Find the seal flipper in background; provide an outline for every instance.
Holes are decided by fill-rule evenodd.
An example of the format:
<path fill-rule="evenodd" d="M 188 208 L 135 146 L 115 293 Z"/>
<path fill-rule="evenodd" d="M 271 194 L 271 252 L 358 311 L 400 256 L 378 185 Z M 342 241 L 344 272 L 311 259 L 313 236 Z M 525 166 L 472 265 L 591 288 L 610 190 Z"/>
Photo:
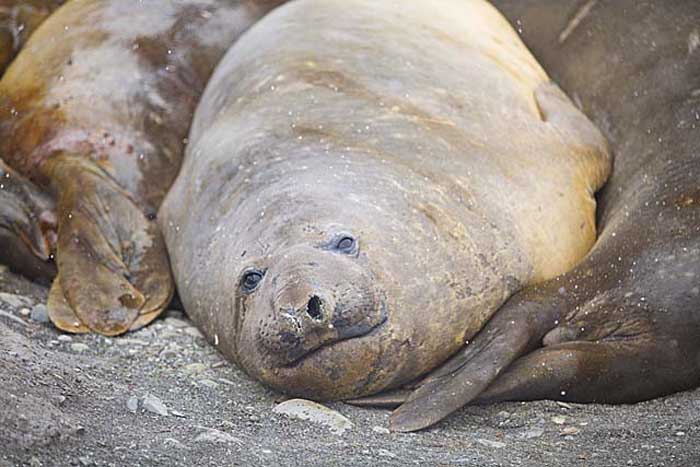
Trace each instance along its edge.
<path fill-rule="evenodd" d="M 59 195 L 58 209 L 59 225 L 57 251 L 57 264 L 59 272 L 49 300 L 49 313 L 57 327 L 68 332 L 81 332 L 84 327 L 75 328 L 74 319 L 65 320 L 67 303 L 80 321 L 91 330 L 106 335 L 117 335 L 142 326 L 154 319 L 168 304 L 174 292 L 174 285 L 170 275 L 167 254 L 160 232 L 154 220 L 149 220 L 125 192 L 100 168 L 85 158 L 62 155 L 48 159 L 47 173 Z"/>
<path fill-rule="evenodd" d="M 53 204 L 50 198 L 29 181 L 14 171 L 0 159 L 0 264 L 4 264 L 27 277 L 34 279 L 50 279 L 55 273 L 55 268 L 50 259 L 56 238 L 56 223 Z"/>

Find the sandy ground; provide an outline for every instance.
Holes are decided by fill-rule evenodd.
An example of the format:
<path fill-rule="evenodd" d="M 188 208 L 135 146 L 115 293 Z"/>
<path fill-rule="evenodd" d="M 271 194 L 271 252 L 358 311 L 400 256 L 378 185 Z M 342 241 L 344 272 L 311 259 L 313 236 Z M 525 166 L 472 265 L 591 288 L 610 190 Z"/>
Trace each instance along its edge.
<path fill-rule="evenodd" d="M 266 389 L 223 360 L 179 311 L 172 312 L 145 329 L 122 338 L 109 339 L 92 335 L 64 337 L 41 319 L 47 290 L 0 269 L 0 465 L 130 465 L 280 465 L 284 466 L 341 465 L 589 466 L 700 466 L 700 389 L 632 406 L 569 405 L 552 402 L 498 404 L 487 407 L 469 407 L 433 429 L 415 434 L 393 434 L 386 429 L 389 411 L 362 409 L 339 403 L 328 406 L 348 418 L 353 426 L 340 435 L 321 423 L 290 418 L 272 411 L 285 397 Z"/>

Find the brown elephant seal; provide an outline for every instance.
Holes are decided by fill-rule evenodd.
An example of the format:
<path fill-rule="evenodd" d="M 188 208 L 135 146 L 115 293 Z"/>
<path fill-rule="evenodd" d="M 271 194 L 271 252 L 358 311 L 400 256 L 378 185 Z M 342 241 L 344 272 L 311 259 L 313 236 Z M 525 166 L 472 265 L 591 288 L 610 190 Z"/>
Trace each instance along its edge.
<path fill-rule="evenodd" d="M 178 171 L 193 110 L 215 64 L 234 40 L 277 2 L 193 0 L 166 1 L 112 0 L 74 0 L 63 6 L 35 32 L 0 82 L 0 151 L 5 162 L 20 175 L 44 188 L 55 202 L 57 233 L 54 243 L 58 275 L 54 281 L 49 301 L 50 317 L 59 328 L 70 332 L 93 331 L 112 336 L 142 326 L 156 317 L 170 301 L 174 289 L 164 244 L 154 218 L 161 201 Z M 45 211 L 35 197 L 14 197 L 25 208 L 10 210 L 10 203 L 0 204 L 0 217 L 6 224 L 23 225 L 25 214 Z M 27 233 L 13 244 L 32 243 L 38 235 Z M 29 251 L 45 253 L 45 248 L 33 246 Z"/>
<path fill-rule="evenodd" d="M 164 202 L 159 215 L 181 299 L 189 315 L 220 350 L 265 384 L 288 393 L 313 399 L 336 399 L 361 396 L 406 383 L 440 364 L 465 344 L 510 295 L 524 286 L 562 274 L 582 258 L 595 240 L 595 192 L 606 180 L 611 163 L 604 138 L 548 78 L 504 18 L 482 0 L 399 1 L 341 0 L 302 0 L 282 6 L 255 25 L 231 48 L 211 78 L 195 116 L 183 169 Z"/>
<path fill-rule="evenodd" d="M 392 418 L 395 430 L 414 430 L 430 425 L 467 402 L 548 399 L 579 402 L 630 403 L 685 390 L 700 384 L 700 129 L 700 3 L 693 0 L 664 1 L 607 0 L 598 2 L 527 0 L 499 0 L 494 2 L 522 30 L 527 44 L 562 86 L 580 101 L 586 113 L 603 129 L 615 153 L 615 170 L 599 201 L 600 238 L 587 258 L 570 273 L 517 294 L 501 309 L 468 347 L 425 381 Z M 384 402 L 396 404 L 405 400 L 406 393 L 385 397 Z"/>
<path fill-rule="evenodd" d="M 33 32 L 50 14 L 65 2 L 65 0 L 0 0 L 0 76 Z"/>

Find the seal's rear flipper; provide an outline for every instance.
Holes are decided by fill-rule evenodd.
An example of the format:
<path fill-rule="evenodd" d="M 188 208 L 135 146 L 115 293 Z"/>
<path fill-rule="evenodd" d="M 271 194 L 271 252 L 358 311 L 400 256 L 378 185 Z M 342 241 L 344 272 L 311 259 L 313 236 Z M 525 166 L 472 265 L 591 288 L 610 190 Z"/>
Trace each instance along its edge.
<path fill-rule="evenodd" d="M 56 259 L 59 273 L 52 291 L 53 300 L 49 302 L 50 313 L 56 326 L 69 332 L 76 332 L 76 326 L 65 324 L 73 321 L 56 318 L 69 316 L 62 307 L 67 303 L 80 321 L 92 331 L 106 335 L 118 335 L 145 325 L 153 319 L 168 305 L 174 290 L 164 243 L 155 222 L 148 219 L 123 190 L 101 169 L 85 159 L 58 155 L 48 161 L 46 171 L 59 194 L 58 219 L 59 226 Z M 60 290 L 65 300 L 59 299 Z"/>
<path fill-rule="evenodd" d="M 479 334 L 456 355 L 427 377 L 416 391 L 391 415 L 390 426 L 393 431 L 405 432 L 416 431 L 431 426 L 475 399 L 516 359 L 540 345 L 543 336 L 556 325 L 559 315 L 559 303 L 549 295 L 535 288 L 515 296 L 500 309 Z M 548 302 L 540 301 L 540 296 L 548 297 Z"/>
<path fill-rule="evenodd" d="M 542 339 L 545 346 L 519 359 L 484 392 L 477 398 L 476 403 L 490 403 L 511 400 L 537 400 L 546 399 L 586 403 L 633 403 L 692 388 L 700 383 L 697 366 L 700 356 L 697 346 L 700 329 L 697 320 L 680 319 L 674 323 L 674 316 L 667 311 L 662 312 L 661 320 L 654 311 L 641 309 L 636 305 L 612 305 L 609 314 L 602 312 L 598 301 L 596 313 L 581 313 L 578 320 L 563 323 Z"/>
<path fill-rule="evenodd" d="M 665 359 L 664 355 L 669 355 L 668 349 L 657 349 L 650 341 L 629 341 L 593 342 L 579 341 L 556 345 L 540 349 L 520 359 L 477 399 L 477 403 L 490 403 L 513 400 L 523 401 L 548 399 L 583 403 L 587 402 L 610 403 L 636 402 L 653 398 L 668 393 L 668 377 L 677 378 L 673 374 L 676 367 L 671 359 Z M 683 356 L 679 354 L 676 359 L 684 360 Z M 658 371 L 666 367 L 668 371 Z M 679 386 L 678 390 L 687 389 Z"/>
<path fill-rule="evenodd" d="M 41 278 L 48 279 L 55 275 L 55 267 L 50 260 L 56 237 L 56 228 L 54 207 L 50 199 L 28 180 L 22 177 L 7 166 L 0 159 L 0 264 L 4 264 L 31 279 Z"/>

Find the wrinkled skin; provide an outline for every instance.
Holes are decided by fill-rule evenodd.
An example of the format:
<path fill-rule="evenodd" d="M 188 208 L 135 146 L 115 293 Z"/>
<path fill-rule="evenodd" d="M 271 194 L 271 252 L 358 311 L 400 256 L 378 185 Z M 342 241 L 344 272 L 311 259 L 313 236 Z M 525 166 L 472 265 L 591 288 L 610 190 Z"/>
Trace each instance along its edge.
<path fill-rule="evenodd" d="M 33 32 L 50 14 L 65 2 L 65 0 L 0 0 L 0 77 L 5 69 Z"/>
<path fill-rule="evenodd" d="M 615 170 L 599 199 L 599 239 L 588 257 L 570 273 L 517 294 L 500 310 L 471 344 L 427 379 L 416 393 L 404 392 L 366 400 L 362 403 L 394 405 L 407 401 L 391 418 L 394 429 L 408 431 L 428 426 L 468 402 L 547 399 L 580 402 L 631 403 L 687 389 L 700 384 L 700 155 L 700 105 L 696 94 L 700 84 L 700 4 L 694 0 L 666 1 L 610 0 L 594 2 L 527 0 L 496 0 L 495 4 L 523 31 L 524 40 L 556 80 L 581 103 L 584 111 L 603 129 L 615 152 Z"/>
<path fill-rule="evenodd" d="M 180 295 L 190 316 L 221 351 L 267 385 L 291 394 L 317 399 L 358 397 L 401 385 L 436 367 L 465 344 L 510 295 L 525 285 L 545 280 L 570 269 L 588 251 L 595 238 L 595 190 L 603 184 L 611 167 L 605 139 L 547 77 L 503 18 L 481 0 L 403 1 L 301 1 L 282 6 L 251 29 L 225 56 L 212 78 L 196 112 L 185 162 L 159 213 Z"/>
<path fill-rule="evenodd" d="M 149 323 L 166 307 L 174 292 L 167 255 L 155 218 L 157 209 L 179 170 L 192 113 L 215 64 L 237 37 L 278 2 L 191 0 L 168 1 L 108 0 L 75 0 L 63 6 L 36 31 L 0 81 L 0 149 L 13 189 L 3 191 L 0 207 L 0 238 L 4 250 L 20 245 L 19 254 L 4 258 L 14 269 L 51 274 L 51 268 L 42 268 L 38 262 L 54 255 L 57 269 L 49 300 L 49 315 L 58 328 L 71 332 L 92 331 L 113 336 Z"/>

